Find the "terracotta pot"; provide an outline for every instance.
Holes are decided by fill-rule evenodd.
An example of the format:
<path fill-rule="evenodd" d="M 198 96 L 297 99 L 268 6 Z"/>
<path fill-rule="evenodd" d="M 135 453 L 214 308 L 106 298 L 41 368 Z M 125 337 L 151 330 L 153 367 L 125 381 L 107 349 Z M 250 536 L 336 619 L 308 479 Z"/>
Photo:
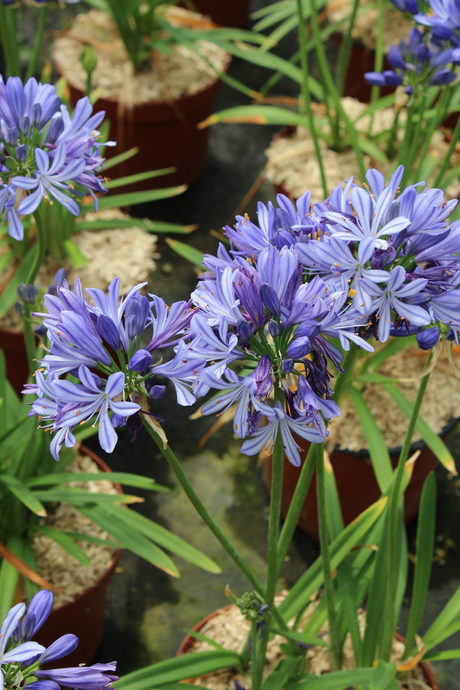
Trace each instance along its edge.
<path fill-rule="evenodd" d="M 379 498 L 381 494 L 373 469 L 368 450 L 355 451 L 339 449 L 333 451 L 330 458 L 334 471 L 344 522 L 348 524 Z M 407 524 L 417 513 L 422 489 L 427 475 L 437 466 L 437 459 L 430 449 L 421 441 L 411 445 L 410 455 L 420 449 L 420 454 L 415 463 L 411 479 L 406 489 L 404 499 L 404 516 Z M 298 527 L 307 532 L 313 539 L 318 540 L 316 477 L 314 473 L 298 523 Z M 283 489 L 281 512 L 283 519 L 286 515 L 299 477 L 301 467 L 295 467 L 285 458 Z M 272 457 L 267 455 L 264 459 L 263 475 L 266 487 L 270 491 L 272 472 Z M 388 449 L 393 467 L 397 466 L 400 448 Z M 303 459 L 305 458 L 310 444 L 301 438 L 295 439 L 302 450 Z M 455 425 L 457 420 L 452 420 L 440 434 L 444 437 Z"/>
<path fill-rule="evenodd" d="M 122 111 L 120 103 L 116 99 L 100 97 L 95 106 L 95 111 L 104 110 L 111 124 L 108 139 L 117 141 L 116 147 L 106 149 L 105 153 L 108 158 L 133 147 L 138 147 L 139 151 L 136 155 L 114 168 L 117 178 L 155 169 L 173 167 L 177 169 L 172 173 L 122 188 L 126 191 L 161 188 L 183 184 L 189 185 L 200 176 L 206 157 L 209 128 L 200 129 L 196 126 L 212 114 L 214 97 L 220 85 L 220 80 L 216 79 L 207 86 L 191 94 L 183 96 L 173 101 L 152 101 L 140 104 L 131 109 Z M 85 94 L 71 83 L 71 75 L 64 75 L 68 82 L 71 100 L 74 105 Z M 63 74 L 58 62 L 55 62 L 59 73 Z"/>
<path fill-rule="evenodd" d="M 425 681 L 432 690 L 440 690 L 432 665 L 428 662 L 423 661 L 419 663 L 425 678 Z M 220 614 L 220 612 L 226 611 L 235 604 L 230 604 L 209 614 L 195 625 L 192 630 L 196 632 L 200 632 L 207 622 Z M 192 635 L 188 634 L 184 638 L 178 648 L 176 654 L 178 656 L 185 654 L 191 651 L 196 640 Z M 402 637 L 398 634 L 394 635 L 399 641 L 404 641 Z M 191 681 L 196 679 L 188 679 Z"/>
<path fill-rule="evenodd" d="M 217 24 L 224 26 L 232 26 L 239 27 L 243 26 L 247 23 L 249 16 L 250 0 L 193 0 L 193 4 L 197 11 L 206 16 L 208 16 Z"/>
<path fill-rule="evenodd" d="M 63 667 L 77 665 L 82 663 L 89 664 L 93 661 L 102 638 L 104 619 L 106 591 L 118 563 L 121 551 L 119 549 L 114 552 L 112 561 L 107 569 L 94 584 L 79 594 L 74 600 L 53 609 L 47 621 L 34 639 L 40 643 L 46 646 L 63 634 L 72 633 L 79 637 L 80 643 L 75 651 L 61 660 L 52 663 L 52 667 Z M 109 473 L 111 471 L 107 464 L 92 451 L 81 445 L 81 451 L 95 462 L 102 471 Z M 122 493 L 121 485 L 114 483 L 118 492 Z"/>
<path fill-rule="evenodd" d="M 3 350 L 5 358 L 7 376 L 8 380 L 18 395 L 20 394 L 29 376 L 29 372 L 27 356 L 24 339 L 22 331 L 18 329 L 0 328 L 0 350 Z"/>

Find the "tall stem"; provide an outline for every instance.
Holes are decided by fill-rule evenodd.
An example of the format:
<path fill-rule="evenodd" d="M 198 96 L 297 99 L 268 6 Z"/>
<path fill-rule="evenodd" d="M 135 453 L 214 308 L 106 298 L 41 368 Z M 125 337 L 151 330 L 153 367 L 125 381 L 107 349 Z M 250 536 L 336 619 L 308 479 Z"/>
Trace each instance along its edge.
<path fill-rule="evenodd" d="M 316 456 L 313 445 L 311 445 L 302 466 L 279 539 L 277 556 L 278 562 L 278 573 L 280 572 L 301 513 L 313 474 L 316 462 Z M 354 366 L 359 353 L 359 349 L 356 345 L 352 344 L 349 351 L 345 355 L 343 363 L 343 373 L 338 374 L 334 388 L 334 400 L 338 403 L 346 387 L 347 383 L 353 375 Z"/>
<path fill-rule="evenodd" d="M 24 305 L 25 311 L 23 320 L 24 340 L 28 363 L 29 376 L 34 373 L 36 366 L 34 368 L 34 360 L 36 356 L 36 348 L 30 312 L 31 312 L 30 305 L 26 304 Z"/>
<path fill-rule="evenodd" d="M 205 523 L 210 529 L 229 555 L 240 569 L 244 573 L 255 590 L 266 600 L 266 595 L 264 586 L 257 576 L 247 563 L 241 556 L 227 537 L 218 526 L 196 493 L 182 468 L 181 464 L 170 447 L 164 444 L 161 438 L 154 430 L 146 418 L 142 416 L 143 423 L 148 432 L 167 461 L 170 467 L 192 505 Z"/>
<path fill-rule="evenodd" d="M 325 480 L 324 475 L 324 444 L 315 444 L 314 451 L 316 458 L 317 499 L 319 538 L 322 566 L 328 618 L 330 645 L 333 658 L 332 662 L 338 670 L 341 666 L 341 654 L 337 622 L 337 617 L 334 602 L 334 585 L 333 581 L 329 547 L 329 537 L 327 525 L 326 508 Z"/>
<path fill-rule="evenodd" d="M 34 213 L 34 217 L 36 224 L 37 236 L 35 257 L 28 276 L 26 282 L 30 284 L 33 284 L 45 257 L 47 243 L 46 240 L 46 232 L 42 220 L 39 209 Z"/>
<path fill-rule="evenodd" d="M 305 22 L 303 15 L 301 0 L 297 0 L 298 28 L 298 32 L 300 48 L 300 55 L 302 74 L 302 94 L 303 108 L 307 116 L 310 133 L 313 143 L 324 195 L 328 197 L 328 189 L 321 151 L 319 145 L 319 140 L 317 135 L 316 126 L 312 109 L 312 104 L 309 83 L 308 49 Z"/>
<path fill-rule="evenodd" d="M 391 492 L 388 509 L 389 531 L 387 570 L 387 602 L 386 613 L 382 621 L 382 631 L 380 651 L 380 655 L 383 660 L 389 660 L 392 648 L 395 622 L 393 613 L 397 584 L 397 561 L 398 545 L 397 541 L 398 527 L 398 515 L 402 500 L 401 489 L 405 465 L 409 455 L 410 446 L 414 430 L 431 372 L 427 372 L 421 379 L 411 416 L 406 432 L 398 461 L 394 482 Z M 432 350 L 425 365 L 428 370 L 432 359 Z"/>
<path fill-rule="evenodd" d="M 278 574 L 277 544 L 278 540 L 282 493 L 284 452 L 280 430 L 277 436 L 273 454 L 270 506 L 268 530 L 267 559 L 266 602 L 270 610 L 274 610 L 274 604 Z M 261 687 L 266 652 L 270 631 L 270 626 L 265 624 L 257 644 L 255 663 L 253 664 L 252 683 L 252 690 L 257 690 Z"/>
<path fill-rule="evenodd" d="M 443 177 L 451 161 L 451 157 L 454 151 L 460 136 L 460 118 L 458 118 L 454 129 L 448 150 L 444 157 L 443 162 L 439 170 L 433 185 L 436 187 L 440 185 L 443 179 Z"/>
<path fill-rule="evenodd" d="M 38 26 L 35 35 L 34 43 L 31 56 L 26 74 L 26 79 L 36 75 L 38 60 L 41 48 L 42 48 L 47 16 L 48 16 L 49 6 L 44 6 L 39 9 L 39 17 Z"/>

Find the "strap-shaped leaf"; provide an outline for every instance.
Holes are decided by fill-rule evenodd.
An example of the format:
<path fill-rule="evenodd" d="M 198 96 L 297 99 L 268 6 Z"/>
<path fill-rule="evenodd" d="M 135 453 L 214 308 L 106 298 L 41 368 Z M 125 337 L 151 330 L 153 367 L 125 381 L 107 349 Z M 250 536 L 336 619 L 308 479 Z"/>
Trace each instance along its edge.
<path fill-rule="evenodd" d="M 207 651 L 186 654 L 170 659 L 165 660 L 125 675 L 113 684 L 117 690 L 145 690 L 164 689 L 168 685 L 226 668 L 238 667 L 240 663 L 238 653 L 229 651 Z"/>
<path fill-rule="evenodd" d="M 297 683 L 289 684 L 285 690 L 347 690 L 352 686 L 358 686 L 364 684 L 366 688 L 370 688 L 370 683 L 376 678 L 377 668 L 356 668 L 358 669 L 344 670 L 331 672 L 318 677 L 310 676 L 308 680 Z"/>
<path fill-rule="evenodd" d="M 382 513 L 387 502 L 387 497 L 382 497 L 347 526 L 343 531 L 330 545 L 331 567 L 336 569 L 354 546 L 360 542 Z M 279 609 L 285 619 L 288 620 L 295 616 L 307 606 L 311 598 L 320 587 L 322 583 L 322 565 L 319 557 L 298 580 L 280 605 Z"/>
<path fill-rule="evenodd" d="M 423 640 L 427 650 L 429 650 L 443 641 L 460 629 L 460 588 L 458 588 L 432 624 L 423 636 Z"/>
<path fill-rule="evenodd" d="M 457 474 L 454 458 L 445 444 L 438 435 L 429 425 L 423 417 L 419 415 L 416 422 L 415 427 L 422 437 L 427 446 L 429 447 L 447 471 L 455 475 Z M 407 418 L 411 417 L 413 405 L 401 391 L 393 384 L 384 383 L 383 386 L 390 394 L 393 399 L 400 408 Z"/>
<path fill-rule="evenodd" d="M 0 482 L 4 484 L 28 509 L 43 518 L 47 513 L 44 506 L 33 492 L 32 492 L 22 483 L 15 477 L 5 474 L 0 474 Z"/>
<path fill-rule="evenodd" d="M 128 526 L 133 531 L 139 533 L 171 552 L 181 557 L 199 567 L 213 573 L 220 573 L 221 569 L 214 561 L 187 542 L 164 527 L 136 512 L 120 506 L 112 505 L 105 509 L 112 515 Z"/>
<path fill-rule="evenodd" d="M 191 263 L 197 266 L 201 269 L 203 269 L 203 255 L 200 251 L 193 247 L 177 240 L 167 239 L 167 244 L 178 254 L 187 260 Z"/>
<path fill-rule="evenodd" d="M 38 247 L 35 243 L 29 250 L 23 258 L 19 267 L 12 277 L 5 289 L 0 296 L 0 317 L 4 315 L 13 305 L 17 297 L 17 287 L 22 282 L 29 282 L 28 279 L 38 251 Z"/>
<path fill-rule="evenodd" d="M 113 494 L 91 493 L 80 489 L 69 487 L 60 487 L 57 489 L 41 489 L 34 491 L 34 496 L 43 501 L 60 502 L 64 501 L 76 506 L 95 504 L 101 505 L 105 504 L 118 503 L 128 504 L 142 502 L 143 500 L 136 496 L 132 496 L 125 494 Z"/>
<path fill-rule="evenodd" d="M 113 179 L 105 183 L 105 187 L 109 190 L 125 186 L 125 185 L 134 184 L 138 182 L 162 176 L 176 171 L 174 167 L 160 169 L 147 171 L 131 175 Z"/>
<path fill-rule="evenodd" d="M 0 590 L 1 594 L 0 601 L 0 621 L 4 620 L 8 611 L 14 602 L 14 597 L 19 577 L 19 572 L 12 562 L 3 557 L 0 563 Z M 14 542 L 18 537 L 11 537 L 6 544 L 7 550 L 11 553 L 14 546 Z"/>
<path fill-rule="evenodd" d="M 162 199 L 173 197 L 183 193 L 186 189 L 186 185 L 182 185 L 174 187 L 152 190 L 129 192 L 123 194 L 111 195 L 104 197 L 99 200 L 99 210 L 105 209 L 116 208 L 150 202 Z"/>
<path fill-rule="evenodd" d="M 263 105 L 250 105 L 246 106 L 237 106 L 225 109 L 212 115 L 199 125 L 203 127 L 211 125 L 221 122 L 240 123 L 248 123 L 266 125 L 284 125 L 307 126 L 307 121 L 305 116 L 288 109 L 277 106 Z"/>
<path fill-rule="evenodd" d="M 149 490 L 164 492 L 170 491 L 170 489 L 159 484 L 152 478 L 130 473 L 120 472 L 101 472 L 97 473 L 91 472 L 82 473 L 64 472 L 55 472 L 57 473 L 43 475 L 31 478 L 27 483 L 29 487 L 53 485 L 75 481 L 93 481 L 91 482 L 105 481 L 116 482 L 128 486 Z"/>
<path fill-rule="evenodd" d="M 436 484 L 434 474 L 430 473 L 425 482 L 422 493 L 419 511 L 416 542 L 415 566 L 410 608 L 406 636 L 406 642 L 405 657 L 409 654 L 415 640 L 425 607 L 432 565 L 435 534 L 436 490 Z"/>
<path fill-rule="evenodd" d="M 81 547 L 69 536 L 65 533 L 53 527 L 45 525 L 38 525 L 38 531 L 49 537 L 58 544 L 80 563 L 83 565 L 90 565 L 91 561 Z"/>
<path fill-rule="evenodd" d="M 385 493 L 392 479 L 393 471 L 389 454 L 382 434 L 361 392 L 351 385 L 347 391 L 347 393 L 352 402 L 366 439 L 374 471 L 381 493 Z"/>
<path fill-rule="evenodd" d="M 179 572 L 176 566 L 170 558 L 163 551 L 141 534 L 133 530 L 123 522 L 100 506 L 92 506 L 79 508 L 82 513 L 105 530 L 124 548 L 128 549 L 156 567 L 175 577 L 179 577 Z"/>

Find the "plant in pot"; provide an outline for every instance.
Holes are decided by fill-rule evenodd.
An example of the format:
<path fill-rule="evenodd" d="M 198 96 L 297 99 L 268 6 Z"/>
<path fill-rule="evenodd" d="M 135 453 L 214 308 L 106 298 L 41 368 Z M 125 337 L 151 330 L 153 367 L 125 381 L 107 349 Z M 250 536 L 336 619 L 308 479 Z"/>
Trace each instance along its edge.
<path fill-rule="evenodd" d="M 178 7 L 169 0 L 132 0 L 127 4 L 122 0 L 88 0 L 93 10 L 78 15 L 69 32 L 55 40 L 52 59 L 69 84 L 72 98 L 81 96 L 86 84 L 85 72 L 78 60 L 84 45 L 91 44 L 97 55 L 97 65 L 92 75 L 92 82 L 99 96 L 98 104 L 106 111 L 111 121 L 111 135 L 125 148 L 138 146 L 142 157 L 135 163 L 143 169 L 151 168 L 152 162 L 159 168 L 174 166 L 175 171 L 166 177 L 167 184 L 190 183 L 197 179 L 203 166 L 208 133 L 197 129 L 196 125 L 211 113 L 213 99 L 221 78 L 248 93 L 253 93 L 236 80 L 225 75 L 234 42 L 240 39 L 260 42 L 260 37 L 238 29 L 219 29 L 203 16 Z M 135 170 L 129 161 L 123 169 L 123 174 L 130 174 Z"/>
<path fill-rule="evenodd" d="M 51 614 L 53 603 L 53 593 L 42 589 L 33 598 L 27 608 L 24 603 L 19 603 L 8 610 L 1 627 L 0 685 L 7 690 L 28 687 L 32 690 L 58 688 L 71 686 L 77 690 L 88 688 L 96 690 L 112 686 L 112 682 L 119 678 L 113 673 L 116 669 L 116 662 L 100 663 L 88 667 L 83 665 L 58 669 L 40 668 L 65 657 L 79 645 L 79 638 L 72 634 L 66 634 L 56 639 L 47 648 L 32 640 Z"/>
<path fill-rule="evenodd" d="M 433 475 L 426 479 L 421 505 L 414 591 L 405 644 L 394 642 L 407 574 L 407 542 L 402 518 L 403 494 L 416 458 L 409 458 L 410 443 L 430 374 L 432 353 L 421 377 L 395 470 L 388 466 L 383 496 L 345 528 L 332 470 L 325 466 L 324 446 L 329 420 L 339 415 L 339 406 L 354 374 L 353 363 L 361 349 L 371 351 L 370 337 L 387 342 L 392 325 L 416 329 L 421 344 L 431 349 L 437 340 L 457 336 L 460 324 L 459 293 L 453 270 L 443 276 L 443 292 L 432 291 L 434 275 L 420 252 L 439 246 L 441 267 L 456 265 L 458 225 L 448 226 L 441 246 L 435 221 L 449 212 L 433 192 L 411 185 L 396 194 L 403 170 L 398 170 L 386 186 L 380 173 L 370 170 L 368 176 L 374 195 L 351 181 L 310 212 L 308 194 L 296 207 L 284 198 L 281 212 L 268 208 L 261 228 L 242 217 L 235 231 L 228 230 L 232 244 L 229 252 L 222 244 L 216 256 L 205 256 L 206 271 L 188 303 L 166 312 L 160 299 L 153 296 L 149 346 L 127 349 L 123 342 L 125 325 L 114 300 L 111 308 L 97 291 L 88 290 L 89 300 L 62 287 L 55 298 L 48 298 L 44 325 L 52 339 L 49 351 L 40 361 L 43 372 L 29 389 L 36 397 L 31 410 L 40 415 L 46 399 L 47 411 L 43 418 L 52 432 L 55 453 L 81 420 L 91 421 L 106 413 L 99 391 L 108 389 L 110 376 L 124 375 L 123 399 L 137 403 L 139 416 L 195 509 L 247 578 L 251 589 L 237 603 L 250 622 L 249 645 L 243 638 L 241 650 L 226 649 L 221 639 L 211 643 L 215 650 L 192 653 L 145 668 L 125 678 L 120 687 L 180 687 L 179 681 L 198 677 L 198 687 L 212 687 L 203 676 L 220 669 L 244 670 L 244 681 L 233 675 L 223 683 L 260 689 L 264 683 L 267 645 L 275 634 L 283 638 L 282 658 L 264 687 L 293 688 L 404 687 L 421 658 L 458 628 L 458 591 L 422 640 L 416 637 L 426 596 L 433 543 L 435 499 Z M 267 577 L 261 581 L 208 511 L 171 448 L 158 421 L 151 415 L 147 400 L 159 384 L 158 376 L 167 377 L 176 388 L 178 403 L 188 406 L 197 398 L 214 393 L 201 409 L 203 414 L 222 413 L 234 406 L 234 432 L 243 441 L 242 452 L 254 456 L 268 444 L 274 454 L 267 543 Z M 361 308 L 346 276 L 317 275 L 317 268 L 304 260 L 311 243 L 329 242 L 326 230 L 342 223 L 366 252 L 384 252 L 389 262 L 379 262 L 386 279 L 363 284 L 370 297 Z M 315 467 L 321 555 L 282 599 L 276 597 L 280 573 Z M 281 531 L 279 526 L 284 460 L 300 465 L 299 437 L 312 443 Z M 168 362 L 159 360 L 155 349 L 166 337 L 177 344 L 175 354 Z M 305 645 L 326 650 L 327 668 L 315 666 Z M 89 356 L 92 376 L 97 375 L 97 393 L 89 390 L 88 370 L 80 363 Z M 108 362 L 104 349 L 96 351 L 101 339 L 110 342 L 117 356 Z M 392 236 L 403 232 L 399 252 L 388 252 Z M 94 328 L 95 319 L 108 315 L 105 333 Z M 436 687 L 422 669 L 417 668 L 415 678 Z M 372 218 L 378 204 L 378 219 L 369 230 L 363 218 Z M 62 367 L 57 355 L 64 350 L 69 359 Z M 136 365 L 139 374 L 129 374 L 129 360 Z M 350 203 L 361 206 L 356 216 L 351 212 Z M 69 414 L 68 406 L 80 408 L 77 415 Z M 76 377 L 68 381 L 69 371 L 78 372 Z M 196 637 L 208 638 L 205 630 Z M 459 654 L 453 649 L 446 658 Z"/>
<path fill-rule="evenodd" d="M 213 115 L 202 125 L 228 121 L 243 121 L 259 124 L 276 124 L 291 128 L 275 138 L 268 152 L 267 176 L 284 192 L 298 198 L 305 188 L 311 189 L 314 201 L 327 195 L 330 189 L 352 174 L 364 179 L 366 163 L 370 158 L 385 174 L 404 163 L 406 183 L 424 179 L 443 189 L 448 189 L 451 196 L 458 196 L 458 163 L 456 149 L 459 133 L 458 125 L 453 132 L 442 133 L 441 125 L 449 114 L 458 111 L 459 92 L 455 85 L 456 53 L 453 47 L 435 37 L 431 28 L 412 30 L 409 46 L 390 49 L 389 60 L 404 72 L 404 77 L 390 70 L 371 75 L 373 85 L 371 103 L 366 105 L 349 98 L 342 99 L 344 77 L 351 46 L 351 36 L 349 32 L 338 55 L 336 70 L 330 66 L 315 2 L 309 8 L 310 40 L 307 35 L 301 1 L 297 1 L 297 22 L 300 50 L 290 61 L 279 58 L 278 71 L 299 84 L 301 95 L 297 111 L 276 105 L 256 104 L 226 109 Z M 379 86 L 398 86 L 398 90 L 379 99 Z M 318 81 L 311 76 L 311 50 L 319 70 Z M 380 69 L 381 60 L 376 60 L 376 71 Z M 312 157 L 316 162 L 316 166 L 311 165 Z M 300 69 L 295 63 L 298 56 Z"/>

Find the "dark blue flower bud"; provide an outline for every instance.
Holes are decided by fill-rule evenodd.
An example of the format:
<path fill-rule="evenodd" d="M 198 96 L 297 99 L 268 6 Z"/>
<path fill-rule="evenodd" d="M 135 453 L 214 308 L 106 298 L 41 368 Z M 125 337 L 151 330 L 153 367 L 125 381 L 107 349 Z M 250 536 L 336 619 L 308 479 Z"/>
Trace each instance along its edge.
<path fill-rule="evenodd" d="M 38 128 L 39 128 L 41 122 L 42 116 L 42 108 L 40 103 L 34 103 L 32 111 L 32 126 Z"/>
<path fill-rule="evenodd" d="M 240 345 L 246 345 L 248 342 L 251 335 L 251 329 L 249 325 L 246 321 L 242 321 L 237 324 L 238 341 Z"/>
<path fill-rule="evenodd" d="M 280 302 L 278 296 L 276 292 L 271 286 L 267 284 L 263 284 L 260 290 L 260 297 L 265 308 L 269 310 L 273 315 L 280 316 L 281 311 L 281 307 Z"/>
<path fill-rule="evenodd" d="M 438 341 L 440 336 L 440 329 L 437 327 L 430 327 L 430 328 L 423 330 L 418 333 L 416 337 L 418 345 L 421 349 L 428 350 L 432 348 Z"/>
<path fill-rule="evenodd" d="M 16 157 L 19 162 L 24 162 L 26 158 L 27 154 L 27 148 L 24 144 L 20 144 L 16 149 L 15 152 Z"/>
<path fill-rule="evenodd" d="M 456 73 L 447 68 L 442 68 L 435 73 L 430 80 L 430 83 L 436 85 L 446 85 L 450 83 L 456 79 Z"/>
<path fill-rule="evenodd" d="M 41 324 L 34 329 L 34 333 L 38 336 L 41 337 L 45 335 L 47 331 L 43 324 Z"/>
<path fill-rule="evenodd" d="M 150 398 L 157 400 L 161 398 L 164 394 L 166 390 L 166 386 L 162 385 L 155 384 L 150 381 L 145 384 L 148 393 Z"/>
<path fill-rule="evenodd" d="M 38 292 L 36 287 L 32 284 L 20 283 L 17 288 L 17 294 L 19 299 L 24 303 L 30 304 L 34 304 Z"/>
<path fill-rule="evenodd" d="M 283 373 L 289 373 L 293 371 L 294 369 L 294 360 L 292 359 L 283 359 L 281 363 L 281 369 Z"/>
<path fill-rule="evenodd" d="M 53 119 L 49 127 L 46 137 L 45 144 L 54 144 L 64 129 L 64 125 L 62 117 L 57 118 Z"/>
<path fill-rule="evenodd" d="M 117 327 L 111 318 L 104 315 L 99 315 L 96 324 L 96 330 L 101 337 L 112 349 L 117 350 L 120 348 L 121 344 L 120 336 Z"/>
<path fill-rule="evenodd" d="M 273 338 L 276 338 L 279 334 L 280 330 L 280 326 L 276 321 L 272 320 L 270 320 L 268 324 L 268 330 L 270 334 Z"/>
<path fill-rule="evenodd" d="M 139 349 L 131 358 L 128 365 L 129 369 L 143 373 L 150 367 L 153 362 L 153 358 L 150 352 L 144 349 Z"/>

